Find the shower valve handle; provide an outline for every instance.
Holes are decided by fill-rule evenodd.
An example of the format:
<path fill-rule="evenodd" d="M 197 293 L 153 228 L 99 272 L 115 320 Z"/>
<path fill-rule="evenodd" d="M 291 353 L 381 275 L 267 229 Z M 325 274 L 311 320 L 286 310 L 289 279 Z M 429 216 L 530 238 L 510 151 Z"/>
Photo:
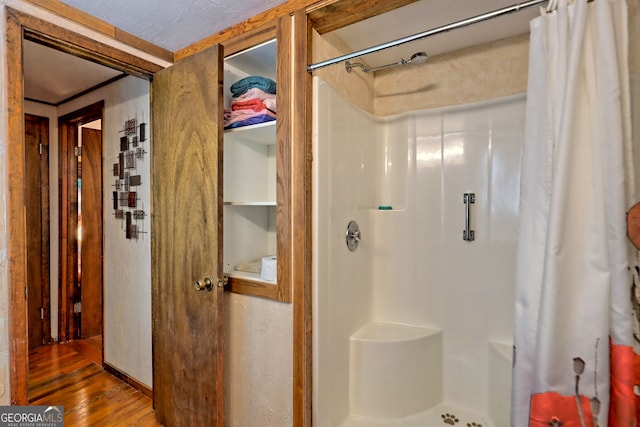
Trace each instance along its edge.
<path fill-rule="evenodd" d="M 358 225 L 356 221 L 351 221 L 348 225 L 345 235 L 346 239 L 346 243 L 348 248 L 352 252 L 356 250 L 361 240 L 361 233 Z"/>

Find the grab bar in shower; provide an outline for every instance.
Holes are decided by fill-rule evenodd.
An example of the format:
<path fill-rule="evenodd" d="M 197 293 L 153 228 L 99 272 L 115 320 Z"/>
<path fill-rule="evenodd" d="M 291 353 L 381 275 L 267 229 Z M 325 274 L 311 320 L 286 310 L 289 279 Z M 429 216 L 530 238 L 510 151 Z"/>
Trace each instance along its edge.
<path fill-rule="evenodd" d="M 474 230 L 470 229 L 471 218 L 470 205 L 475 203 L 475 193 L 464 193 L 463 198 L 463 202 L 465 205 L 465 230 L 463 230 L 463 240 L 468 241 L 474 241 L 475 237 Z"/>

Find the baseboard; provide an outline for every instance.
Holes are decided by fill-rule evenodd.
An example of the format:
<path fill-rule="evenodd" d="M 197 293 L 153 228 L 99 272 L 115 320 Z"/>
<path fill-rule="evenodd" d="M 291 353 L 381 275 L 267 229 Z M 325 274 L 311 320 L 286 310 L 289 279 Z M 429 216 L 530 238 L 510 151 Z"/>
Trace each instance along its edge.
<path fill-rule="evenodd" d="M 150 398 L 153 398 L 153 392 L 151 388 L 130 377 L 126 374 L 108 363 L 103 361 L 103 367 L 106 371 L 134 388 Z"/>

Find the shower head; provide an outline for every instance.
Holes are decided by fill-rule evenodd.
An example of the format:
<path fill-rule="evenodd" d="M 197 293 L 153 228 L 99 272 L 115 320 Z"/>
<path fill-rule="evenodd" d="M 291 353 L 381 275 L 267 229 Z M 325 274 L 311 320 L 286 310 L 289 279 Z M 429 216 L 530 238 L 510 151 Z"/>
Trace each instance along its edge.
<path fill-rule="evenodd" d="M 425 62 L 428 58 L 427 53 L 425 52 L 417 52 L 412 55 L 410 59 L 404 62 L 404 64 L 409 64 L 413 63 L 415 64 Z"/>
<path fill-rule="evenodd" d="M 347 72 L 351 72 L 352 68 L 357 67 L 361 68 L 365 73 L 370 73 L 370 72 L 382 69 L 399 65 L 403 65 L 416 64 L 421 63 L 427 60 L 428 56 L 426 52 L 417 52 L 412 55 L 409 60 L 402 59 L 397 62 L 375 67 L 370 68 L 363 64 L 358 62 L 352 64 L 350 61 L 346 61 L 345 66 Z"/>

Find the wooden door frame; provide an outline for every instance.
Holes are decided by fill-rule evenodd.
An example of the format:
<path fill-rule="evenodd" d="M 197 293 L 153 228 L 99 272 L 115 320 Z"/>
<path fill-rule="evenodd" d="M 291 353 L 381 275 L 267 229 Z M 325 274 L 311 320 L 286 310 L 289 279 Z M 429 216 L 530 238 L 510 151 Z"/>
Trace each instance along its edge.
<path fill-rule="evenodd" d="M 12 160 L 7 162 L 7 239 L 8 261 L 7 275 L 8 279 L 9 339 L 9 356 L 11 403 L 15 405 L 28 405 L 28 370 L 27 303 L 25 295 L 26 277 L 26 252 L 25 189 L 24 93 L 23 70 L 23 39 L 28 38 L 58 49 L 126 72 L 144 78 L 149 79 L 163 67 L 141 58 L 7 6 L 5 6 L 6 64 L 4 85 L 7 92 L 7 146 L 5 158 Z"/>
<path fill-rule="evenodd" d="M 73 332 L 75 328 L 73 322 L 73 304 L 69 303 L 73 292 L 73 287 L 77 282 L 77 247 L 76 230 L 73 225 L 77 227 L 77 164 L 75 152 L 79 136 L 79 126 L 97 120 L 104 122 L 104 100 L 93 104 L 59 117 L 58 124 L 59 180 L 60 184 L 59 209 L 60 214 L 59 235 L 59 296 L 58 325 L 59 341 L 64 342 L 74 339 Z M 72 209 L 75 202 L 76 209 Z"/>

